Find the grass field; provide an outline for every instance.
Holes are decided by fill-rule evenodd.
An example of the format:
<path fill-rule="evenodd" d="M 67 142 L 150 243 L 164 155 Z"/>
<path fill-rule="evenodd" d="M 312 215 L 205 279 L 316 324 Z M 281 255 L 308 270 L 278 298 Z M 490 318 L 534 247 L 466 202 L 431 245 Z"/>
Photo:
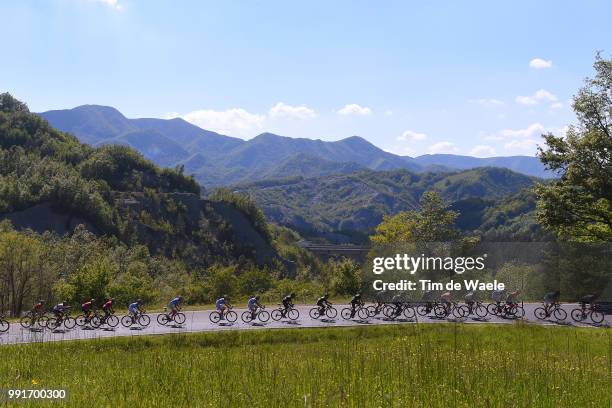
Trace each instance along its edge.
<path fill-rule="evenodd" d="M 114 407 L 118 406 L 145 407 L 281 407 L 342 407 L 610 407 L 612 395 L 612 332 L 608 329 L 553 328 L 519 324 L 514 326 L 436 324 L 349 328 L 265 330 L 124 338 L 74 342 L 36 344 L 0 347 L 0 388 L 66 388 L 70 394 L 69 406 Z"/>

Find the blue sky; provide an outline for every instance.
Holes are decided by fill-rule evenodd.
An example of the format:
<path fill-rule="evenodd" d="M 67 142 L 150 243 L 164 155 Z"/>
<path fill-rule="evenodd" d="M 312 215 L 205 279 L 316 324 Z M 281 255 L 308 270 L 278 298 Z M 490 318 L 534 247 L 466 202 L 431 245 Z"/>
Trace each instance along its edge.
<path fill-rule="evenodd" d="M 88 103 L 114 106 L 129 117 L 169 117 L 180 116 L 204 128 L 247 139 L 265 131 L 295 137 L 334 140 L 358 134 L 388 151 L 405 155 L 443 152 L 483 156 L 533 154 L 543 131 L 563 132 L 565 126 L 575 121 L 570 105 L 572 96 L 591 72 L 595 52 L 602 49 L 608 58 L 612 51 L 612 1 L 561 2 L 557 1 L 470 2 L 376 1 L 233 1 L 41 0 L 0 2 L 0 34 L 4 40 L 0 73 L 0 91 L 8 91 L 28 103 L 32 111 L 69 108 Z"/>

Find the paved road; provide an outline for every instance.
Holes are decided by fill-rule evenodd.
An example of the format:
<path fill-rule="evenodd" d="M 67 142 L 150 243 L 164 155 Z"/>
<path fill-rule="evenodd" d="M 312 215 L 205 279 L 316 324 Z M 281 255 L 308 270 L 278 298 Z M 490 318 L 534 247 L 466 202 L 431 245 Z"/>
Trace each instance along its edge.
<path fill-rule="evenodd" d="M 17 323 L 12 323 L 8 332 L 0 333 L 0 344 L 30 343 L 35 342 L 93 339 L 109 337 L 176 333 L 255 329 L 349 326 L 362 326 L 386 324 L 410 324 L 419 323 L 432 324 L 454 322 L 453 318 L 439 320 L 426 316 L 411 321 L 404 319 L 390 321 L 381 316 L 370 318 L 366 321 L 352 320 L 348 321 L 341 318 L 339 313 L 336 319 L 313 320 L 309 316 L 309 311 L 313 306 L 297 305 L 301 317 L 295 321 L 275 321 L 271 319 L 266 323 L 254 323 L 246 324 L 239 318 L 244 309 L 235 310 L 238 314 L 238 319 L 234 324 L 223 323 L 219 325 L 211 323 L 209 319 L 210 311 L 191 311 L 185 312 L 187 318 L 185 323 L 181 326 L 160 326 L 156 321 L 157 314 L 151 314 L 151 324 L 145 328 L 134 327 L 126 328 L 120 324 L 114 329 L 110 330 L 101 328 L 96 330 L 86 328 L 76 327 L 70 330 L 58 330 L 54 332 L 47 329 L 38 331 L 23 328 Z M 543 325 L 589 327 L 598 328 L 591 325 L 574 323 L 569 315 L 570 311 L 578 305 L 566 304 L 562 307 L 568 312 L 568 317 L 562 325 L 553 320 L 541 322 L 534 317 L 533 311 L 540 304 L 525 304 L 525 320 L 531 323 Z M 488 316 L 483 320 L 477 320 L 469 318 L 460 321 L 465 324 L 513 324 L 514 320 Z M 612 315 L 607 315 L 602 326 L 607 327 L 612 327 Z M 345 305 L 333 305 L 340 311 Z"/>

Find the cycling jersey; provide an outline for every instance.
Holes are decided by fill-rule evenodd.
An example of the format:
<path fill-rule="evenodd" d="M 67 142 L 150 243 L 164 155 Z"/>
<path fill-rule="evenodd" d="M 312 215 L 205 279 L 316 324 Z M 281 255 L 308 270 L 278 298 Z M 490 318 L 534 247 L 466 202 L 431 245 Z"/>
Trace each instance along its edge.
<path fill-rule="evenodd" d="M 355 297 L 354 295 L 350 302 L 352 306 L 359 304 L 361 304 L 361 296 L 356 295 Z"/>
<path fill-rule="evenodd" d="M 384 303 L 385 293 L 384 291 L 380 291 L 376 293 L 375 298 L 376 302 L 379 303 Z"/>
<path fill-rule="evenodd" d="M 103 310 L 108 310 L 112 308 L 113 301 L 112 300 L 108 300 L 110 301 L 105 302 L 102 307 Z"/>
<path fill-rule="evenodd" d="M 139 306 L 138 302 L 133 302 L 135 303 L 130 304 L 128 308 L 129 312 L 133 313 L 134 315 L 139 310 Z"/>
<path fill-rule="evenodd" d="M 397 304 L 398 304 L 402 303 L 402 299 L 400 295 L 395 295 L 392 299 L 392 303 Z"/>
<path fill-rule="evenodd" d="M 283 304 L 285 308 L 289 308 L 292 304 L 292 298 L 289 294 L 288 296 L 284 297 L 282 301 L 282 305 Z"/>
<path fill-rule="evenodd" d="M 441 299 L 446 302 L 450 303 L 451 297 L 452 296 L 450 292 L 446 292 L 441 295 Z"/>
<path fill-rule="evenodd" d="M 177 297 L 173 299 L 169 302 L 169 305 L 172 307 L 176 307 L 180 305 L 181 300 Z"/>
<path fill-rule="evenodd" d="M 257 299 L 253 297 L 248 300 L 248 308 L 250 311 L 254 311 L 258 306 L 258 301 Z"/>
<path fill-rule="evenodd" d="M 83 311 L 87 311 L 90 310 L 93 305 L 91 301 L 89 301 L 82 304 L 82 309 Z"/>
<path fill-rule="evenodd" d="M 226 302 L 224 298 L 221 298 L 216 301 L 216 305 L 215 303 L 217 309 L 220 310 L 225 306 Z"/>
<path fill-rule="evenodd" d="M 65 309 L 65 306 L 62 304 L 58 304 L 54 306 L 52 310 L 55 314 L 63 313 Z"/>
<path fill-rule="evenodd" d="M 43 307 L 43 303 L 39 303 L 41 302 L 38 303 L 33 306 L 33 310 L 38 311 L 42 311 Z"/>
<path fill-rule="evenodd" d="M 325 297 L 322 297 L 317 300 L 316 305 L 319 306 L 323 307 L 329 303 Z"/>

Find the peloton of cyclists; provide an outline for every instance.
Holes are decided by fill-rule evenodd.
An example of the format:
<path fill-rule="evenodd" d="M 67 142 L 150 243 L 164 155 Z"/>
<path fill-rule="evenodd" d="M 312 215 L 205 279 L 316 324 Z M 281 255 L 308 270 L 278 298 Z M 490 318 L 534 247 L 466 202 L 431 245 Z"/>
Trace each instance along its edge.
<path fill-rule="evenodd" d="M 220 319 L 223 320 L 225 319 L 225 314 L 230 307 L 231 309 L 230 299 L 228 295 L 224 295 L 215 302 L 215 304 L 216 308 L 220 315 Z"/>

